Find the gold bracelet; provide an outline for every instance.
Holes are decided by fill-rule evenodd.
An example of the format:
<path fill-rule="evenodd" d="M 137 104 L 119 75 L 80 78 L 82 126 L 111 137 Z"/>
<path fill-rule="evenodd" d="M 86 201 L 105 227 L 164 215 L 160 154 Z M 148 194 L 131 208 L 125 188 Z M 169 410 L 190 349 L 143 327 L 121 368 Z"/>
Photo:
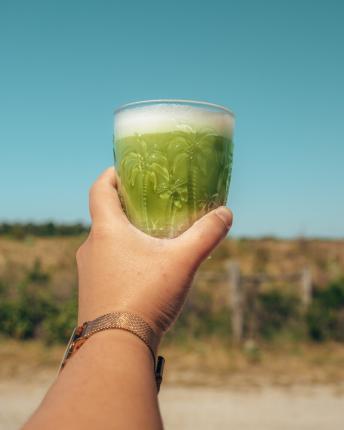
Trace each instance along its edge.
<path fill-rule="evenodd" d="M 154 371 L 158 393 L 161 385 L 165 359 L 159 355 L 155 360 L 155 352 L 159 342 L 159 338 L 148 324 L 139 316 L 128 312 L 112 312 L 99 317 L 94 320 L 85 322 L 80 326 L 75 328 L 69 341 L 60 366 L 59 372 L 63 369 L 67 361 L 83 344 L 89 337 L 98 332 L 109 329 L 120 329 L 128 331 L 140 338 L 147 346 L 152 353 L 154 366 Z"/>

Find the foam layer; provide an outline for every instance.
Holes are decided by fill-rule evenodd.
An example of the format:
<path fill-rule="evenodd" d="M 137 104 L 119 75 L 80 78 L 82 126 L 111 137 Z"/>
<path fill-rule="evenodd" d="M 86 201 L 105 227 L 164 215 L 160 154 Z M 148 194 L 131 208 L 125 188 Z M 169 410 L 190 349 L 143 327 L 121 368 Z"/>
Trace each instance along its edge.
<path fill-rule="evenodd" d="M 170 104 L 158 104 L 131 108 L 120 111 L 115 115 L 115 133 L 116 139 L 118 139 L 136 134 L 155 133 L 170 132 L 180 130 L 185 131 L 189 131 L 190 127 L 196 131 L 200 131 L 206 129 L 212 129 L 216 134 L 228 137 L 232 137 L 234 120 L 230 113 L 208 110 L 204 108 L 186 105 Z"/>

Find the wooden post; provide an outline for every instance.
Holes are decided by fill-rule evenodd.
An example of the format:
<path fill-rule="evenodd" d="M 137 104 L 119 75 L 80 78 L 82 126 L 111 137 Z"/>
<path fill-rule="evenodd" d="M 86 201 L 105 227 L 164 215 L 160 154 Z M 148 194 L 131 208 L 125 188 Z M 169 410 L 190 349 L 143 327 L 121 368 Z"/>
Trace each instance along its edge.
<path fill-rule="evenodd" d="M 228 263 L 228 274 L 230 290 L 230 298 L 231 320 L 233 339 L 234 343 L 238 343 L 242 340 L 243 334 L 243 298 L 242 285 L 240 277 L 240 268 L 238 263 L 232 261 Z"/>
<path fill-rule="evenodd" d="M 311 271 L 309 267 L 305 267 L 302 271 L 301 276 L 301 300 L 304 307 L 308 307 L 310 305 L 312 298 L 312 276 Z"/>

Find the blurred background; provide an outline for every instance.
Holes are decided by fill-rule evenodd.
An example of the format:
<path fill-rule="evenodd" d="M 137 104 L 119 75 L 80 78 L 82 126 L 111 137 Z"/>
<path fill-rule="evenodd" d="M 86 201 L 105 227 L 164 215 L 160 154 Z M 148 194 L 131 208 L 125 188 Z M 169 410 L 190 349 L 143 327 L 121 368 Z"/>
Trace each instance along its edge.
<path fill-rule="evenodd" d="M 100 172 L 112 162 L 112 135 L 113 109 L 124 103 L 141 99 L 182 98 L 210 101 L 228 106 L 236 113 L 234 164 L 228 205 L 232 208 L 236 219 L 230 235 L 200 268 L 183 315 L 165 339 L 162 350 L 167 360 L 166 379 L 159 398 L 167 429 L 216 429 L 260 430 L 319 429 L 338 430 L 344 427 L 344 120 L 344 4 L 340 1 L 282 0 L 197 2 L 193 0 L 168 2 L 154 1 L 17 1 L 1 0 L 0 5 L 1 92 L 0 109 L 0 429 L 16 429 L 36 407 L 54 377 L 67 340 L 76 321 L 76 249 L 85 238 L 89 227 L 88 189 Z"/>

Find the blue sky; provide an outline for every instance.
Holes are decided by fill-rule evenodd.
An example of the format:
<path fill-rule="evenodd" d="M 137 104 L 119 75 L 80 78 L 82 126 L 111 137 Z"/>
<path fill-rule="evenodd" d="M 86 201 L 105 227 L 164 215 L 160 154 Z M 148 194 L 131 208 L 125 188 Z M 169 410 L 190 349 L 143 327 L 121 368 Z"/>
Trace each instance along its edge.
<path fill-rule="evenodd" d="M 234 235 L 321 236 L 344 238 L 344 2 L 332 0 L 213 1 L 113 1 L 97 0 L 22 1 L 0 0 L 0 220 L 27 220 L 88 221 L 88 188 L 100 172 L 112 162 L 112 117 L 114 108 L 129 101 L 157 98 L 186 98 L 211 101 L 232 107 L 237 117 L 233 174 L 229 202 L 235 214 Z"/>

